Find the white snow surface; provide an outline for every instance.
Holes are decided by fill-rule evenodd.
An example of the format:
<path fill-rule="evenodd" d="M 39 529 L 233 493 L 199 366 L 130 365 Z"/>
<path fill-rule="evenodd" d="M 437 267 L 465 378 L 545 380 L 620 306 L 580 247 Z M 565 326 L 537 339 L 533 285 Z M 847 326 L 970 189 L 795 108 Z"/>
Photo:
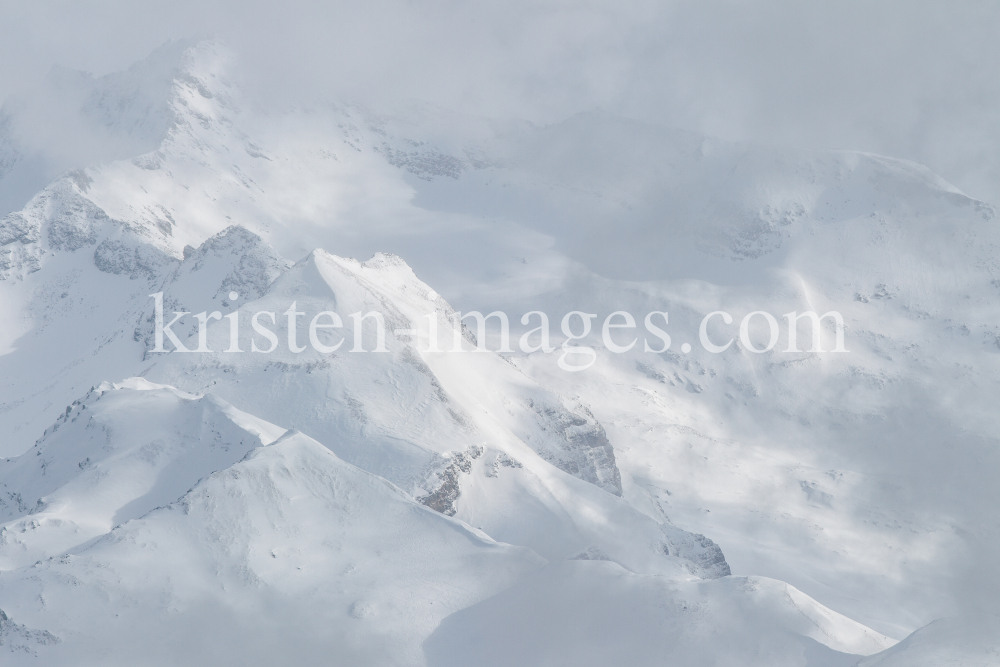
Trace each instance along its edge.
<path fill-rule="evenodd" d="M 996 643 L 1000 633 L 1000 618 L 992 614 L 979 614 L 939 619 L 916 631 L 890 649 L 858 662 L 858 667 L 986 667 L 1000 663 L 1000 646 Z"/>
<path fill-rule="evenodd" d="M 106 128 L 129 157 L 75 166 L 0 221 L 0 452 L 0 617 L 3 664 L 587 664 L 856 665 L 990 664 L 1000 648 L 994 626 L 1000 579 L 990 555 L 1000 548 L 997 403 L 1000 399 L 1000 233 L 993 205 L 970 199 L 919 164 L 864 153 L 802 151 L 735 144 L 597 114 L 583 114 L 552 126 L 464 117 L 421 105 L 379 113 L 346 104 L 258 112 L 230 77 L 233 56 L 217 42 L 166 48 L 119 76 L 81 83 L 82 115 Z M 561 315 L 573 310 L 599 314 L 590 338 L 597 362 L 583 373 L 560 371 L 555 354 L 517 352 L 521 313 L 547 311 L 557 347 Z M 215 311 L 239 321 L 243 351 L 229 354 L 230 318 L 208 323 L 205 353 L 154 353 L 154 293 L 162 293 L 165 313 Z M 600 324 L 613 310 L 642 315 L 669 310 L 670 350 L 612 354 L 602 345 Z M 698 323 L 715 309 L 733 313 L 734 325 L 709 328 L 718 342 L 738 336 L 740 318 L 755 310 L 773 313 L 784 327 L 774 351 L 754 355 L 737 340 L 721 355 L 698 345 Z M 849 353 L 789 352 L 784 312 L 842 312 Z M 508 312 L 514 353 L 474 352 L 478 337 L 447 323 L 455 309 Z M 375 310 L 386 317 L 386 352 L 352 353 L 351 314 Z M 32 181 L 0 118 L 0 190 Z M 270 354 L 249 352 L 252 313 L 273 311 L 279 346 Z M 321 334 L 338 351 L 320 354 L 308 345 L 308 321 L 323 310 L 339 315 L 346 328 Z M 201 343 L 192 315 L 173 328 L 189 349 Z M 290 352 L 285 312 L 293 302 L 303 314 Z M 370 320 L 362 343 L 375 346 Z"/>
<path fill-rule="evenodd" d="M 687 634 L 710 628 L 727 630 L 734 611 L 749 603 L 760 622 L 753 635 L 733 639 L 740 649 L 756 651 L 758 645 L 783 647 L 793 654 L 816 641 L 832 650 L 818 653 L 828 660 L 841 653 L 871 654 L 894 642 L 826 608 L 783 583 L 731 578 L 717 579 L 741 592 L 735 597 L 684 582 L 697 578 L 633 574 L 607 559 L 558 561 L 580 572 L 568 582 L 542 569 L 546 561 L 529 549 L 496 542 L 485 533 L 424 506 L 391 483 L 347 463 L 302 432 L 282 430 L 236 410 L 219 399 L 134 379 L 116 386 L 104 386 L 82 402 L 32 451 L 4 466 L 4 494 L 19 501 L 0 531 L 6 568 L 0 580 L 10 664 L 60 664 L 95 661 L 104 664 L 258 664 L 329 661 L 357 664 L 449 664 L 475 658 L 467 651 L 422 650 L 428 639 L 436 647 L 442 620 L 517 584 L 536 596 L 552 585 L 562 604 L 576 606 L 573 596 L 585 595 L 602 614 L 630 603 L 637 591 L 656 591 L 654 607 L 633 609 L 634 618 L 675 627 Z M 532 603 L 506 620 L 545 628 L 549 612 Z M 84 451 L 106 456 L 74 465 L 81 452 L 59 457 L 62 443 L 82 443 Z M 647 583 L 607 586 L 606 577 L 638 577 Z M 659 643 L 641 648 L 641 661 L 656 661 Z M 714 659 L 715 648 L 707 644 L 694 652 L 703 660 Z M 193 483 L 189 480 L 213 467 L 219 468 Z M 778 592 L 753 595 L 762 585 Z M 688 618 L 688 605 L 700 612 Z"/>

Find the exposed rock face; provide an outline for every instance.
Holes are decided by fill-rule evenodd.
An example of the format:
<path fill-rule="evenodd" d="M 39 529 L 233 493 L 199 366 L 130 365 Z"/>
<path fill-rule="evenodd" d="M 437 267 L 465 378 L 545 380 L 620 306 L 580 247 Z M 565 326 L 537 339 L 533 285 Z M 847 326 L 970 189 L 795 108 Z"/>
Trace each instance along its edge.
<path fill-rule="evenodd" d="M 460 473 L 470 474 L 472 470 L 472 462 L 482 456 L 485 450 L 480 446 L 473 446 L 465 451 L 453 455 L 449 464 L 437 473 L 437 477 L 440 481 L 440 485 L 429 494 L 418 499 L 423 504 L 447 516 L 454 516 L 457 511 L 456 502 L 461 494 Z"/>
<path fill-rule="evenodd" d="M 461 176 L 464 164 L 458 158 L 435 151 L 422 151 L 418 150 L 408 151 L 395 149 L 384 143 L 382 150 L 388 162 L 413 174 L 420 179 L 430 181 L 442 176 L 457 179 Z"/>
<path fill-rule="evenodd" d="M 239 225 L 232 225 L 207 240 L 198 248 L 186 254 L 184 261 L 169 280 L 174 283 L 183 281 L 186 275 L 200 270 L 207 264 L 217 266 L 222 263 L 228 270 L 218 286 L 214 296 L 223 297 L 234 291 L 244 300 L 254 300 L 264 295 L 275 278 L 290 265 L 281 257 L 261 237 Z"/>
<path fill-rule="evenodd" d="M 47 239 L 51 249 L 71 252 L 96 243 L 98 227 L 109 222 L 110 218 L 104 211 L 82 196 L 52 198 L 48 220 Z"/>
<path fill-rule="evenodd" d="M 15 622 L 0 608 L 0 650 L 5 648 L 12 653 L 25 653 L 36 655 L 35 647 L 59 643 L 59 639 L 47 631 L 30 629 L 24 625 Z"/>
<path fill-rule="evenodd" d="M 143 276 L 150 280 L 155 280 L 156 276 L 166 268 L 176 264 L 175 260 L 156 248 L 144 243 L 138 242 L 132 239 L 126 240 L 118 240 L 106 239 L 99 244 L 95 250 L 94 257 L 95 266 L 104 273 L 127 275 L 133 280 Z"/>
<path fill-rule="evenodd" d="M 50 250 L 71 252 L 96 243 L 100 234 L 111 220 L 105 211 L 83 195 L 81 185 L 86 185 L 79 174 L 73 174 L 56 181 L 33 198 L 23 210 L 9 214 L 0 223 L 0 245 L 4 246 L 18 242 L 24 245 L 39 243 L 44 236 Z"/>
<path fill-rule="evenodd" d="M 534 440 L 527 442 L 543 458 L 562 470 L 618 496 L 622 494 L 621 476 L 615 461 L 614 451 L 603 427 L 586 407 L 581 405 L 572 406 L 572 411 L 566 407 L 552 403 L 545 404 L 529 398 L 528 405 L 536 414 L 540 428 L 552 436 L 541 441 Z"/>
<path fill-rule="evenodd" d="M 501 452 L 496 455 L 491 465 L 487 469 L 485 474 L 489 477 L 497 477 L 499 474 L 500 467 L 505 467 L 513 469 L 519 469 L 523 467 L 519 461 L 505 453 Z"/>
<path fill-rule="evenodd" d="M 38 241 L 38 226 L 32 221 L 26 218 L 22 212 L 14 212 L 5 217 L 0 223 L 0 245 L 7 245 L 16 242 L 20 242 L 26 244 Z"/>
<path fill-rule="evenodd" d="M 693 573 L 703 578 L 712 579 L 719 578 L 731 575 L 731 570 L 720 547 L 710 539 L 701 534 L 681 533 L 676 536 L 671 536 L 671 547 L 665 547 L 665 551 L 669 549 L 669 555 L 674 555 L 689 560 L 693 565 Z"/>
<path fill-rule="evenodd" d="M 23 210 L 9 214 L 0 221 L 0 279 L 26 275 L 41 268 L 43 258 L 55 252 L 73 252 L 96 245 L 94 260 L 96 266 L 105 273 L 122 274 L 137 278 L 141 275 L 153 280 L 157 273 L 174 261 L 164 250 L 163 240 L 171 234 L 171 227 L 138 225 L 113 219 L 86 195 L 90 179 L 85 172 L 75 172 L 56 181 L 33 198 Z"/>
<path fill-rule="evenodd" d="M 40 269 L 43 252 L 35 243 L 26 245 L 19 242 L 0 247 L 0 280 L 4 280 L 14 276 L 32 273 Z"/>
<path fill-rule="evenodd" d="M 133 237 L 120 241 L 106 240 L 95 250 L 95 264 L 101 270 L 108 273 L 129 275 L 133 279 L 143 275 L 151 281 L 151 290 L 163 292 L 164 311 L 189 312 L 232 309 L 234 304 L 229 301 L 230 294 L 236 292 L 240 303 L 257 299 L 266 294 L 271 282 L 291 264 L 280 257 L 266 241 L 242 227 L 233 225 L 208 239 L 198 248 L 187 247 L 183 260 L 179 262 L 163 253 L 153 246 Z M 150 304 L 137 323 L 134 334 L 135 341 L 145 341 L 146 353 L 154 347 L 155 319 Z"/>

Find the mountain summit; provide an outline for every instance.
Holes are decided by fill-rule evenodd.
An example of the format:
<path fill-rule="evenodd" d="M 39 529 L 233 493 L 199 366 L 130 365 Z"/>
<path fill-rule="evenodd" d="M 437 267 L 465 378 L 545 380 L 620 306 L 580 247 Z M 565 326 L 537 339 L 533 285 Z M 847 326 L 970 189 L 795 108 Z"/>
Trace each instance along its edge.
<path fill-rule="evenodd" d="M 50 79 L 84 130 L 104 136 L 106 151 L 45 180 L 0 220 L 0 573 L 0 650 L 13 664 L 177 662 L 218 663 L 339 661 L 354 664 L 661 664 L 666 655 L 690 664 L 872 665 L 965 641 L 989 651 L 989 622 L 962 622 L 990 605 L 999 580 L 987 557 L 1000 542 L 995 524 L 998 396 L 1000 243 L 995 207 L 968 197 L 919 164 L 866 153 L 798 151 L 740 144 L 591 112 L 549 125 L 468 117 L 425 105 L 379 111 L 341 102 L 262 111 L 241 91 L 227 47 L 210 42 L 169 44 L 125 72 L 98 78 L 57 70 Z M 13 192 L 34 173 L 18 136 L 17 107 L 0 116 L 0 194 Z M 509 348 L 495 326 L 469 327 L 471 312 L 509 315 Z M 533 351 L 518 344 L 543 313 L 553 335 Z M 559 364 L 571 343 L 591 364 L 578 373 Z M 593 325 L 579 337 L 567 328 L 574 317 Z M 806 311 L 824 320 L 794 325 Z"/>

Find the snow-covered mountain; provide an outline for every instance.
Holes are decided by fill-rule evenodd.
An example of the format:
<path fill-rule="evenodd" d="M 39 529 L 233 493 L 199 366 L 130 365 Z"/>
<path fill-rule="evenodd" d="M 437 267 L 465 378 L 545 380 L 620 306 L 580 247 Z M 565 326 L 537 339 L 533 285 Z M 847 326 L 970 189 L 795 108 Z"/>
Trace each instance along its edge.
<path fill-rule="evenodd" d="M 689 575 L 655 576 L 632 573 L 596 552 L 570 560 L 554 559 L 559 568 L 571 568 L 554 578 L 543 569 L 546 561 L 529 549 L 497 543 L 481 531 L 424 506 L 387 481 L 348 464 L 311 438 L 255 419 L 215 397 L 194 395 L 136 378 L 119 385 L 103 385 L 75 405 L 30 452 L 6 464 L 2 472 L 8 520 L 3 529 L 4 575 L 1 582 L 13 664 L 66 663 L 90 655 L 105 664 L 131 664 L 140 653 L 151 665 L 188 661 L 230 664 L 327 660 L 421 664 L 421 644 L 434 632 L 431 662 L 445 665 L 472 658 L 468 651 L 441 650 L 441 641 L 469 641 L 475 634 L 444 632 L 438 625 L 457 611 L 488 599 L 518 580 L 532 596 L 553 585 L 563 595 L 597 596 L 591 611 L 631 605 L 630 597 L 653 586 L 657 603 L 636 617 L 688 631 L 713 631 L 739 620 L 741 606 L 750 605 L 763 623 L 735 639 L 730 651 L 812 651 L 821 656 L 878 651 L 894 642 L 825 608 L 786 585 L 759 579 L 727 579 L 722 592 Z M 507 621 L 544 623 L 547 612 L 526 601 Z M 43 552 L 61 554 L 25 564 Z M 480 646 L 500 660 L 504 651 Z M 525 648 L 512 642 L 515 655 Z M 210 626 L 210 636 L 195 629 Z"/>
<path fill-rule="evenodd" d="M 988 624 L 942 620 L 889 647 L 937 618 L 991 610 L 1000 580 L 987 555 L 999 546 L 997 470 L 1000 246 L 994 206 L 970 199 L 918 164 L 859 153 L 817 153 L 735 144 L 597 114 L 583 114 L 552 126 L 464 117 L 422 105 L 381 114 L 345 103 L 262 111 L 239 91 L 226 47 L 206 42 L 165 48 L 121 75 L 76 81 L 75 110 L 135 152 L 65 172 L 0 222 L 0 456 L 0 638 L 25 665 L 89 660 L 124 665 L 150 650 L 165 664 L 339 660 L 359 664 L 601 664 L 611 659 L 658 665 L 665 654 L 684 664 L 840 665 L 893 663 L 922 645 L 949 650 L 965 632 L 993 651 Z M 563 342 L 558 320 L 570 310 L 598 314 L 588 339 L 596 362 L 582 373 L 560 369 L 558 351 L 496 353 L 500 338 L 454 324 L 456 310 L 509 313 L 513 342 L 530 327 L 519 318 L 530 310 L 550 313 L 554 347 Z M 610 352 L 600 325 L 615 310 L 635 314 L 668 311 L 669 350 Z M 847 352 L 790 352 L 785 312 L 842 312 Z M 741 319 L 753 310 L 773 313 L 782 323 L 775 349 L 758 355 L 739 340 Z M 28 177 L 9 134 L 0 133 L 0 187 Z M 206 352 L 157 352 L 156 299 L 185 347 Z M 273 352 L 250 350 L 254 313 L 272 313 Z M 698 344 L 701 318 L 716 310 L 733 314 L 706 332 L 727 350 L 714 355 Z M 353 313 L 385 317 L 384 352 L 377 352 L 374 320 L 351 332 Z M 346 325 L 341 332 L 309 330 L 319 312 Z M 750 329 L 750 343 L 766 347 L 765 330 Z M 833 349 L 834 332 L 822 329 L 822 349 Z M 803 324 L 798 347 L 809 349 L 810 334 Z"/>

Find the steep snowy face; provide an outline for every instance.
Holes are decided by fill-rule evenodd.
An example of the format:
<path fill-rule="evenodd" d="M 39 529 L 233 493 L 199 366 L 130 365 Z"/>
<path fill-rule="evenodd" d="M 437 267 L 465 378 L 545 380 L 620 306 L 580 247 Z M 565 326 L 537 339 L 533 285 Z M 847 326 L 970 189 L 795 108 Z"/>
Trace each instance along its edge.
<path fill-rule="evenodd" d="M 97 195 L 104 177 L 92 169 L 80 169 L 61 176 L 32 198 L 24 208 L 0 219 L 0 296 L 6 323 L 0 332 L 0 350 L 17 353 L 0 356 L 4 387 L 0 418 L 5 434 L 0 452 L 9 456 L 24 451 L 63 406 L 106 378 L 116 380 L 134 375 L 135 362 L 144 354 L 146 344 L 137 345 L 151 326 L 144 323 L 150 293 L 162 291 L 164 282 L 179 284 L 176 297 L 167 289 L 168 306 L 183 305 L 180 296 L 192 296 L 190 275 L 206 264 L 206 256 L 191 256 L 185 265 L 183 239 L 175 239 L 177 223 L 161 204 L 135 202 L 120 215 L 108 213 L 108 204 Z M 204 116 L 195 101 L 211 98 L 218 109 L 232 108 L 226 84 L 216 81 L 227 55 L 212 44 L 193 47 L 172 45 L 124 73 L 95 81 L 63 82 L 79 86 L 81 112 L 103 127 L 136 142 L 129 151 L 159 148 L 180 136 L 190 136 L 191 126 Z M 212 229 L 222 239 L 203 248 L 218 276 L 201 274 L 194 305 L 223 299 L 236 287 L 249 296 L 258 296 L 287 263 L 268 248 L 262 255 L 250 247 L 261 240 L 241 230 L 228 237 L 226 218 L 219 218 L 223 223 Z M 216 83 L 212 93 L 204 82 Z M 209 234 L 195 241 L 200 247 Z"/>
<path fill-rule="evenodd" d="M 114 222 L 101 216 L 98 225 L 88 228 L 87 243 L 71 249 L 41 250 L 45 268 L 0 282 L 0 299 L 9 318 L 1 339 L 9 353 L 0 356 L 3 392 L 0 419 L 6 434 L 0 452 L 9 456 L 23 453 L 63 408 L 102 381 L 134 376 L 147 353 L 155 344 L 155 324 L 151 294 L 162 293 L 163 308 L 194 312 L 217 309 L 232 310 L 228 295 L 235 289 L 245 298 L 255 298 L 264 293 L 272 280 L 289 265 L 257 236 L 237 227 L 224 230 L 177 260 L 163 253 L 149 237 L 122 229 Z M 41 239 L 56 235 L 61 223 L 47 219 L 38 232 Z M 65 206 L 65 197 L 57 196 L 53 205 Z"/>
<path fill-rule="evenodd" d="M 966 198 L 914 165 L 872 156 L 847 156 L 855 165 L 830 181 L 813 174 L 825 191 L 802 215 L 780 229 L 780 245 L 757 258 L 745 257 L 707 280 L 624 283 L 579 272 L 541 299 L 516 301 L 509 311 L 580 309 L 592 313 L 669 311 L 672 347 L 660 355 L 643 353 L 641 325 L 638 346 L 627 354 L 609 354 L 598 332 L 590 338 L 600 361 L 578 377 L 568 377 L 541 355 L 516 360 L 523 372 L 562 393 L 574 392 L 591 407 L 613 441 L 626 495 L 635 506 L 711 536 L 721 544 L 734 571 L 782 577 L 853 617 L 899 635 L 962 606 L 993 573 L 980 554 L 992 552 L 997 539 L 990 513 L 997 500 L 992 478 L 1000 435 L 992 418 L 999 358 L 996 343 L 998 226 L 991 206 Z M 792 352 L 787 313 L 838 311 L 844 318 L 847 353 L 836 353 L 833 326 L 823 329 L 820 352 L 811 352 L 810 325 L 798 324 L 798 352 Z M 758 355 L 740 340 L 740 321 L 755 310 L 772 313 L 780 325 L 774 349 Z M 715 315 L 706 334 L 726 351 L 712 355 L 699 344 L 699 324 L 714 310 L 732 314 L 731 326 Z M 749 328 L 750 343 L 759 351 L 768 346 L 768 327 Z M 878 626 L 875 617 L 907 619 L 903 626 Z M 799 175 L 790 172 L 784 178 L 792 187 Z"/>
<path fill-rule="evenodd" d="M 484 529 L 496 539 L 528 546 L 548 558 L 585 557 L 615 560 L 631 570 L 682 576 L 720 576 L 730 573 L 721 551 L 707 538 L 658 523 L 621 501 L 621 482 L 612 447 L 602 427 L 585 406 L 563 399 L 527 378 L 496 353 L 475 350 L 470 335 L 455 327 L 452 309 L 397 257 L 379 255 L 364 264 L 316 251 L 276 280 L 265 297 L 242 306 L 231 318 L 210 322 L 203 336 L 205 352 L 154 355 L 145 377 L 196 391 L 208 389 L 245 410 L 277 422 L 289 424 L 322 442 L 345 460 L 391 480 L 430 507 Z M 201 339 L 197 333 L 181 344 L 187 349 L 197 349 Z M 263 322 L 274 339 L 270 342 L 254 328 Z"/>
<path fill-rule="evenodd" d="M 388 479 L 414 502 L 565 565 L 635 582 L 665 574 L 675 594 L 686 579 L 752 574 L 781 579 L 840 612 L 897 638 L 979 597 L 988 607 L 999 579 L 987 556 L 1000 542 L 995 526 L 997 447 L 998 298 L 1000 235 L 993 206 L 967 198 L 918 164 L 858 153 L 813 153 L 740 145 L 588 113 L 548 127 L 466 118 L 420 107 L 389 115 L 340 104 L 261 114 L 240 98 L 224 48 L 210 43 L 169 51 L 122 75 L 80 85 L 89 117 L 142 146 L 142 154 L 65 173 L 0 223 L 0 455 L 21 456 L 11 465 L 24 508 L 10 497 L 5 566 L 14 568 L 76 547 L 110 530 L 158 495 L 159 470 L 131 478 L 151 440 L 137 431 L 121 446 L 125 499 L 64 500 L 89 497 L 75 442 L 95 444 L 90 432 L 62 441 L 85 409 L 71 403 L 102 383 L 138 375 L 180 388 L 148 390 L 178 404 L 177 419 L 206 424 L 245 445 L 242 425 L 227 426 L 219 400 L 314 439 L 348 464 Z M 571 309 L 594 314 L 595 364 L 582 373 L 565 373 L 551 354 L 472 352 L 479 341 L 495 351 L 498 338 L 453 325 L 455 309 L 508 312 L 516 342 L 521 313 L 542 309 L 554 322 Z M 744 593 L 717 581 L 718 603 L 701 628 L 731 628 L 734 654 L 850 663 L 864 651 L 850 638 L 815 646 L 798 639 L 756 642 Z M 669 313 L 670 349 L 647 353 L 639 329 L 629 353 L 610 353 L 598 324 L 613 311 Z M 801 322 L 794 352 L 784 314 L 840 312 L 848 353 L 831 352 L 837 336 L 829 318 L 815 350 L 808 322 Z M 40 616 L 0 616 L 0 634 L 44 646 L 54 635 Z M 22 167 L 9 116 L 0 116 L 0 190 Z M 58 418 L 61 427 L 39 440 L 76 476 L 55 486 L 31 444 Z M 208 351 L 157 353 L 154 302 L 161 306 L 182 345 Z M 437 633 L 439 647 L 467 645 L 448 628 L 484 628 L 494 612 L 487 606 Z M 781 327 L 773 349 L 759 315 L 742 341 L 739 323 L 754 310 L 772 313 Z M 732 314 L 732 325 L 716 314 L 704 334 L 726 351 L 712 354 L 700 343 L 699 324 L 714 310 Z M 611 599 L 632 599 L 628 585 L 587 583 Z M 529 585 L 503 603 L 515 611 L 537 604 Z M 170 450 L 182 459 L 207 443 L 180 437 Z M 371 312 L 384 316 L 384 352 L 379 352 L 375 318 L 353 319 Z M 236 461 L 197 459 L 191 470 L 222 469 Z M 609 645 L 627 645 L 633 635 L 617 625 Z M 121 413 L 141 425 L 141 409 Z"/>
<path fill-rule="evenodd" d="M 84 168 L 77 179 L 86 184 L 86 198 L 111 218 L 137 228 L 160 229 L 159 244 L 175 257 L 231 224 L 239 224 L 268 240 L 282 255 L 296 260 L 318 247 L 361 258 L 386 250 L 402 256 L 447 297 L 486 300 L 544 292 L 567 277 L 569 259 L 614 280 L 703 279 L 718 285 L 756 284 L 774 270 L 837 272 L 822 277 L 863 296 L 913 283 L 942 252 L 958 252 L 962 244 L 922 242 L 917 237 L 951 240 L 949 227 L 993 217 L 993 207 L 969 199 L 917 164 L 857 153 L 816 153 L 734 144 L 596 114 L 581 114 L 551 127 L 460 117 L 443 110 L 416 106 L 387 115 L 348 105 L 313 106 L 266 114 L 254 111 L 233 84 L 232 59 L 219 44 L 205 43 L 177 52 L 170 68 L 152 61 L 121 76 L 132 82 L 148 71 L 150 84 L 129 83 L 138 90 L 126 104 L 104 104 L 126 110 L 111 125 L 164 128 L 163 139 L 142 156 Z M 152 115 L 168 121 L 130 120 L 139 106 L 159 109 Z M 157 105 L 136 103 L 162 88 L 163 96 Z M 887 250 L 909 257 L 906 263 L 885 262 Z M 960 229 L 962 236 L 982 242 L 976 230 Z M 856 274 L 875 260 L 882 269 Z M 107 82 L 109 91 L 129 86 Z"/>
<path fill-rule="evenodd" d="M 6 573 L 0 582 L 6 617 L 23 629 L 20 644 L 28 650 L 4 658 L 33 665 L 34 654 L 47 661 L 77 661 L 81 656 L 102 655 L 108 664 L 219 660 L 223 665 L 294 658 L 307 662 L 332 659 L 366 663 L 421 664 L 420 642 L 448 614 L 491 595 L 543 563 L 527 550 L 495 543 L 485 535 L 418 504 L 388 482 L 352 467 L 306 436 L 292 431 L 262 449 L 281 429 L 238 412 L 215 398 L 199 398 L 137 380 L 82 403 L 55 435 L 78 429 L 96 431 L 96 439 L 59 439 L 10 466 L 29 465 L 53 455 L 59 444 L 75 448 L 66 461 L 50 461 L 43 481 L 30 480 L 17 490 L 24 497 L 44 491 L 43 509 L 26 522 L 4 526 L 5 538 L 17 532 L 25 543 L 55 529 L 75 535 L 78 545 L 50 537 L 45 562 Z M 113 515 L 118 527 L 100 526 L 103 537 L 91 541 L 81 518 L 110 523 Z M 85 453 L 90 462 L 71 472 L 69 460 Z M 49 477 L 70 480 L 49 492 Z M 80 427 L 92 411 L 97 428 Z M 149 420 L 138 421 L 132 411 L 148 414 Z"/>
<path fill-rule="evenodd" d="M 663 630 L 686 641 L 684 653 L 696 662 L 763 651 L 785 665 L 804 651 L 833 665 L 889 647 L 894 642 L 827 609 L 783 583 L 760 579 L 721 579 L 716 586 L 630 573 L 595 550 L 573 560 L 549 564 L 528 549 L 497 543 L 478 530 L 424 506 L 387 481 L 353 467 L 301 432 L 284 430 L 238 411 L 214 396 L 196 396 L 137 378 L 116 386 L 104 385 L 78 404 L 39 443 L 40 452 L 5 464 L 4 480 L 21 481 L 14 496 L 24 499 L 44 492 L 32 522 L 12 521 L 3 526 L 5 552 L 45 545 L 45 555 L 31 565 L 0 573 L 0 634 L 5 664 L 27 665 L 99 656 L 103 664 L 250 663 L 335 661 L 354 664 L 453 665 L 460 655 L 503 665 L 520 656 L 532 660 L 563 650 L 581 664 L 599 664 L 612 648 L 628 646 L 640 665 L 659 662 Z M 703 637 L 721 629 L 732 637 L 723 650 Z M 66 463 L 87 453 L 83 467 Z M 538 636 L 547 623 L 556 635 Z M 638 640 L 649 629 L 656 638 Z"/>
<path fill-rule="evenodd" d="M 173 126 L 174 118 L 170 102 L 174 88 L 190 67 L 192 42 L 178 41 L 165 44 L 127 70 L 96 78 L 87 73 L 56 66 L 32 91 L 5 101 L 0 111 L 0 218 L 19 209 L 35 194 L 63 172 L 117 159 L 129 159 L 156 149 Z"/>
<path fill-rule="evenodd" d="M 137 169 L 156 169 L 157 152 L 177 142 L 198 143 L 200 139 L 195 125 L 226 128 L 234 103 L 228 87 L 217 79 L 227 57 L 217 46 L 205 44 L 187 48 L 164 48 L 129 71 L 106 76 L 94 83 L 71 73 L 54 73 L 64 87 L 80 87 L 80 113 L 115 136 L 127 139 L 122 157 L 143 154 L 144 158 L 107 164 L 103 167 L 74 169 L 58 178 L 30 200 L 23 210 L 6 213 L 0 221 L 0 243 L 5 250 L 1 266 L 3 279 L 18 278 L 38 269 L 53 253 L 72 252 L 114 236 L 135 237 L 162 252 L 180 258 L 183 246 L 175 237 L 177 222 L 162 202 L 131 202 L 123 205 L 106 191 L 116 189 L 113 180 L 116 166 L 133 165 Z M 227 226 L 223 223 L 198 239 L 198 243 Z M 214 85 L 214 92 L 209 90 L 207 81 Z M 4 125 L 10 133 L 10 120 Z"/>
<path fill-rule="evenodd" d="M 240 412 L 215 397 L 192 395 L 136 378 L 119 385 L 103 384 L 67 407 L 65 413 L 45 432 L 33 448 L 17 459 L 6 459 L 0 465 L 0 569 L 16 569 L 71 550 L 111 531 L 114 527 L 178 499 L 200 479 L 243 458 L 251 449 L 274 441 L 284 430 Z"/>

